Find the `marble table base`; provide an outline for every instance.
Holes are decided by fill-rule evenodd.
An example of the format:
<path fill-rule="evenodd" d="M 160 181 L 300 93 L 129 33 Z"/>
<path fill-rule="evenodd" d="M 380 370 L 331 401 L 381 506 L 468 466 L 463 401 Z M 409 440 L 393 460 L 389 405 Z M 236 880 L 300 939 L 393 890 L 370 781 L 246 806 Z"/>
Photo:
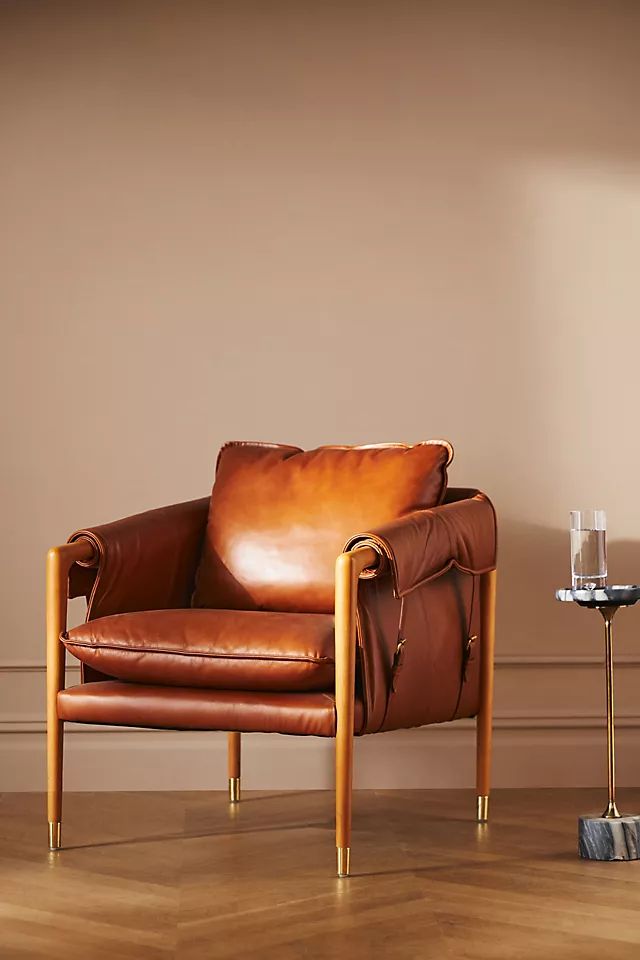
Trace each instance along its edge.
<path fill-rule="evenodd" d="M 579 818 L 578 827 L 578 851 L 581 858 L 602 861 L 630 861 L 640 859 L 640 816 L 633 815 L 612 819 L 594 816 L 584 816 Z"/>

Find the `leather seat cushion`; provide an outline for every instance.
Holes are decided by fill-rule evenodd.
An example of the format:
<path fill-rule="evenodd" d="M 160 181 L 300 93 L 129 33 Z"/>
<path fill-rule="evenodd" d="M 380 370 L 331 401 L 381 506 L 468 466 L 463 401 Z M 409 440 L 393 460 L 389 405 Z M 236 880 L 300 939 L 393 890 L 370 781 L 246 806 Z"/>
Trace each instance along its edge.
<path fill-rule="evenodd" d="M 143 683 L 251 691 L 299 692 L 332 689 L 335 678 L 334 651 L 334 620 L 333 615 L 201 609 L 173 609 L 118 614 L 87 622 L 62 634 L 62 640 L 69 651 L 81 661 L 108 676 L 123 680 Z"/>
<path fill-rule="evenodd" d="M 163 686 L 134 684 L 114 680 L 82 684 L 59 691 L 57 701 L 59 719 L 73 722 L 179 730 L 226 730 L 334 737 L 336 733 L 336 713 L 334 696 L 327 692 L 282 693 L 249 691 L 243 692 L 174 687 L 170 690 Z M 362 733 L 364 718 L 362 702 L 356 697 L 354 716 L 354 734 Z"/>

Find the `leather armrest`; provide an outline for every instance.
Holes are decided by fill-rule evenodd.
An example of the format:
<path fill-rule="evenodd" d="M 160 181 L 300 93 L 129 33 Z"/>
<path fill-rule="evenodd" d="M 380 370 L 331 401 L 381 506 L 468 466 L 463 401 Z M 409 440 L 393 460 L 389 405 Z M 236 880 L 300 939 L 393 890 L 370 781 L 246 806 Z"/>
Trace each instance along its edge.
<path fill-rule="evenodd" d="M 87 539 L 94 547 L 94 558 L 85 564 L 76 565 L 78 584 L 82 579 L 82 567 L 96 569 L 88 603 L 87 620 L 113 614 L 144 610 L 189 607 L 207 520 L 209 501 L 207 497 L 148 511 L 110 523 L 75 531 L 67 542 Z M 70 584 L 70 596 L 83 591 Z"/>
<path fill-rule="evenodd" d="M 362 545 L 371 546 L 386 558 L 392 571 L 395 592 L 400 598 L 423 584 L 440 576 L 453 567 L 470 574 L 480 574 L 496 568 L 496 519 L 493 505 L 484 494 L 476 490 L 449 491 L 447 502 L 435 508 L 416 511 L 375 529 L 351 538 L 344 549 L 349 550 Z M 375 576 L 378 571 L 374 569 L 366 575 Z"/>

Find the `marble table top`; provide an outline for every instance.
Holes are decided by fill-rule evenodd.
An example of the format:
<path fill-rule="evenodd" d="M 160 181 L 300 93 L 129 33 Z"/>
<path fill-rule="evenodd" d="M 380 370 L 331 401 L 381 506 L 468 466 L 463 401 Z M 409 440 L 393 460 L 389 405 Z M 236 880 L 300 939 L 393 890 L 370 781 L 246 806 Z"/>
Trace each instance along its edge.
<path fill-rule="evenodd" d="M 575 602 L 582 606 L 593 608 L 611 606 L 631 606 L 640 600 L 640 585 L 629 584 L 627 585 L 614 585 L 592 589 L 578 588 L 565 588 L 556 590 L 555 594 L 556 600 Z"/>

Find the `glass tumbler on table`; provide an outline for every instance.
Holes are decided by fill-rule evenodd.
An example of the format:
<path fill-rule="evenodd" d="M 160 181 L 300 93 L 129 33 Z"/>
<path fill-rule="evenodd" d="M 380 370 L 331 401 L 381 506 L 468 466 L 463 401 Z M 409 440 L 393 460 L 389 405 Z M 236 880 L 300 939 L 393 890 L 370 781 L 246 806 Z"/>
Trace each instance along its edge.
<path fill-rule="evenodd" d="M 572 589 L 592 589 L 605 586 L 607 578 L 606 525 L 605 510 L 592 510 L 570 511 L 570 537 L 572 584 Z"/>

